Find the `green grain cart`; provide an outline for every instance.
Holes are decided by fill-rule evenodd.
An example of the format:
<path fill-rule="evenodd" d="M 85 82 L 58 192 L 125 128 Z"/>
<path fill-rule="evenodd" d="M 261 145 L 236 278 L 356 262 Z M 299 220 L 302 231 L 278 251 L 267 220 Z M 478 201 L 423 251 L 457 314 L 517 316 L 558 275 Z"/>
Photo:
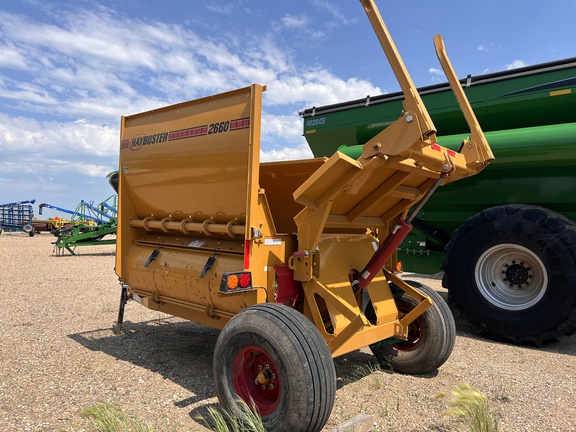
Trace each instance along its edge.
<path fill-rule="evenodd" d="M 405 271 L 431 274 L 444 270 L 443 284 L 449 291 L 450 298 L 476 331 L 498 340 L 522 344 L 538 345 L 574 333 L 576 326 L 576 57 L 565 60 L 462 79 L 461 83 L 495 154 L 495 160 L 482 174 L 439 188 L 413 222 L 415 228 L 401 245 L 398 255 Z M 304 135 L 316 157 L 330 155 L 337 149 L 350 156 L 359 157 L 361 146 L 396 119 L 402 112 L 403 93 L 393 93 L 303 110 Z M 447 83 L 418 89 L 438 130 L 439 144 L 457 150 L 466 131 L 466 125 Z"/>

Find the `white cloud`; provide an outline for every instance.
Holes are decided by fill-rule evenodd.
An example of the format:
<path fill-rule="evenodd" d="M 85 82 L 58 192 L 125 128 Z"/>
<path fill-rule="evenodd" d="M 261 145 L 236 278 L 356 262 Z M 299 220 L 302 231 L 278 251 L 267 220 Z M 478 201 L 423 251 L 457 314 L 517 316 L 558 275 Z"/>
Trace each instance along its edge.
<path fill-rule="evenodd" d="M 309 20 L 305 15 L 295 16 L 288 14 L 281 18 L 281 22 L 286 28 L 295 29 L 305 28 L 309 24 Z"/>
<path fill-rule="evenodd" d="M 511 63 L 506 65 L 506 70 L 509 70 L 518 68 L 526 66 L 526 64 L 524 61 L 520 60 L 515 60 Z"/>
<path fill-rule="evenodd" d="M 291 116 L 281 115 L 275 115 L 264 112 L 262 118 L 261 140 L 264 146 L 276 145 L 277 137 L 282 137 L 285 144 L 296 145 L 301 145 L 306 143 L 302 135 L 303 131 L 302 120 L 298 115 Z"/>
<path fill-rule="evenodd" d="M 17 49 L 10 41 L 6 41 L 3 45 L 0 45 L 0 66 L 4 67 L 21 69 L 26 67 L 26 62 L 22 54 Z"/>
<path fill-rule="evenodd" d="M 95 116 L 101 118 L 113 118 L 142 106 L 146 108 L 207 95 L 258 82 L 279 89 L 279 93 L 267 101 L 273 104 L 309 103 L 315 96 L 314 104 L 323 104 L 356 97 L 360 94 L 375 94 L 381 91 L 366 81 L 355 79 L 342 80 L 323 68 L 307 69 L 295 64 L 268 38 L 253 36 L 250 42 L 260 40 L 259 44 L 248 43 L 247 47 L 258 46 L 258 50 L 250 48 L 233 51 L 222 42 L 201 39 L 194 33 L 179 26 L 155 22 L 145 23 L 129 19 L 119 19 L 108 13 L 86 11 L 75 15 L 63 13 L 60 27 L 33 22 L 28 19 L 6 13 L 0 13 L 0 27 L 19 47 L 18 54 L 26 53 L 26 61 L 13 62 L 32 75 L 26 85 L 12 81 L 4 82 L 1 96 L 12 99 L 22 108 L 73 116 Z M 292 26 L 302 25 L 308 20 L 304 17 L 285 16 L 285 23 Z M 142 87 L 148 101 L 152 93 L 153 103 L 146 104 L 135 85 Z M 37 104 L 32 109 L 30 103 Z"/>
<path fill-rule="evenodd" d="M 44 122 L 28 117 L 11 117 L 5 114 L 0 114 L 0 145 L 5 159 L 14 155 L 31 159 L 36 157 L 41 158 L 47 155 L 55 156 L 98 157 L 111 157 L 117 155 L 119 144 L 119 130 L 110 126 L 94 124 L 84 120 L 65 122 L 48 121 Z"/>
<path fill-rule="evenodd" d="M 261 150 L 261 161 L 263 162 L 301 159 L 310 158 L 314 157 L 311 151 L 306 145 L 301 145 L 297 147 L 284 147 L 267 151 Z"/>
<path fill-rule="evenodd" d="M 58 100 L 50 94 L 49 90 L 33 83 L 21 82 L 14 81 L 6 78 L 1 84 L 0 82 L 1 97 L 15 101 L 17 101 L 20 105 L 28 103 L 52 106 L 57 104 Z"/>
<path fill-rule="evenodd" d="M 74 172 L 80 174 L 88 175 L 90 177 L 104 178 L 111 172 L 118 168 L 110 165 L 101 165 L 86 163 L 66 163 L 60 168 Z"/>
<path fill-rule="evenodd" d="M 273 105 L 291 104 L 314 105 L 319 106 L 354 99 L 368 95 L 377 95 L 383 93 L 381 89 L 367 81 L 356 78 L 351 78 L 344 80 L 335 76 L 329 72 L 323 69 L 310 69 L 298 75 L 287 76 L 283 75 L 268 85 L 269 90 L 266 101 Z"/>
<path fill-rule="evenodd" d="M 207 9 L 215 13 L 223 15 L 232 15 L 234 9 L 234 5 L 232 4 L 224 4 L 220 2 L 216 3 L 207 3 L 206 6 Z"/>
<path fill-rule="evenodd" d="M 273 23 L 257 32 L 236 32 L 200 36 L 188 26 L 152 20 L 143 21 L 128 17 L 101 6 L 91 10 L 76 8 L 49 13 L 51 6 L 42 3 L 38 10 L 40 19 L 0 11 L 0 120 L 0 148 L 2 152 L 0 171 L 6 177 L 13 177 L 23 191 L 35 184 L 50 185 L 50 191 L 67 190 L 69 195 L 82 180 L 75 180 L 73 185 L 59 185 L 64 175 L 73 175 L 75 179 L 87 178 L 104 184 L 103 191 L 109 187 L 102 178 L 117 166 L 120 117 L 257 83 L 269 86 L 264 98 L 261 156 L 263 161 L 308 158 L 313 156 L 302 136 L 302 120 L 297 114 L 298 109 L 329 104 L 382 93 L 381 89 L 368 81 L 353 77 L 339 77 L 323 66 L 310 66 L 299 64 L 284 37 L 276 31 Z M 315 18 L 304 14 L 283 16 L 281 23 L 284 29 L 294 30 L 291 37 L 317 38 L 339 26 L 353 23 L 337 7 L 323 0 L 315 2 L 332 20 L 318 24 Z M 234 11 L 229 5 L 208 7 L 212 12 L 228 16 Z"/>
<path fill-rule="evenodd" d="M 41 161 L 31 162 L 0 162 L 0 170 L 6 174 L 13 173 L 30 175 L 40 174 L 42 178 L 46 175 L 69 173 L 73 173 L 85 175 L 92 177 L 104 178 L 111 172 L 117 169 L 111 165 L 102 165 L 80 162 L 71 162 L 66 160 L 52 159 L 48 158 Z M 44 181 L 36 183 L 40 186 Z"/>
<path fill-rule="evenodd" d="M 494 49 L 499 49 L 501 48 L 501 44 L 492 42 L 488 43 L 482 43 L 477 45 L 476 50 L 480 52 L 488 52 L 493 50 Z"/>
<path fill-rule="evenodd" d="M 346 25 L 355 23 L 357 20 L 356 18 L 350 19 L 343 13 L 337 5 L 333 2 L 329 0 L 314 0 L 316 7 L 323 12 L 334 17 L 338 21 L 337 26 Z"/>
<path fill-rule="evenodd" d="M 62 185 L 50 179 L 44 177 L 40 177 L 36 174 L 43 171 L 34 172 L 33 168 L 42 169 L 40 165 L 33 166 L 28 164 L 4 162 L 0 161 L 0 171 L 4 174 L 0 179 L 0 189 L 9 190 L 13 199 L 11 202 L 23 200 L 36 199 L 38 193 L 52 192 L 60 189 Z M 16 183 L 12 174 L 17 175 L 23 175 L 23 178 L 19 178 Z"/>
<path fill-rule="evenodd" d="M 444 70 L 432 67 L 430 68 L 429 69 L 429 73 L 435 76 L 440 77 L 441 77 L 445 76 Z"/>
<path fill-rule="evenodd" d="M 428 71 L 432 75 L 431 80 L 432 82 L 437 83 L 446 81 L 445 74 L 443 70 L 438 68 L 431 67 Z"/>

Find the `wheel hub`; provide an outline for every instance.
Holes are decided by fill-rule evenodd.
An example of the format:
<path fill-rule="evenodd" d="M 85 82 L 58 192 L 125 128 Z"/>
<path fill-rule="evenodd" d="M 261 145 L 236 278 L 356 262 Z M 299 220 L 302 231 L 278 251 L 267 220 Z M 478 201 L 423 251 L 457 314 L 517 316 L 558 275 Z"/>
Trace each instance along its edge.
<path fill-rule="evenodd" d="M 505 276 L 504 282 L 505 281 L 509 282 L 511 287 L 517 285 L 520 290 L 524 284 L 528 285 L 530 283 L 528 281 L 531 276 L 529 272 L 530 268 L 525 267 L 524 261 L 518 264 L 513 260 L 511 265 L 505 263 L 505 270 L 502 272 Z"/>
<path fill-rule="evenodd" d="M 546 292 L 548 284 L 548 270 L 538 255 L 526 247 L 511 243 L 502 243 L 488 249 L 478 258 L 475 268 L 475 279 L 478 290 L 487 301 L 499 308 L 511 311 L 518 311 L 527 309 L 538 303 Z"/>
<path fill-rule="evenodd" d="M 263 389 L 264 389 L 270 385 L 273 390 L 274 386 L 273 382 L 276 377 L 275 373 L 271 371 L 270 367 L 267 363 L 266 366 L 259 365 L 258 367 L 260 370 L 257 375 L 255 383 L 261 385 Z"/>
<path fill-rule="evenodd" d="M 234 363 L 233 372 L 233 380 L 236 393 L 245 401 L 249 404 L 253 401 L 258 409 L 260 415 L 265 416 L 270 414 L 277 408 L 280 398 L 280 381 L 278 377 L 278 369 L 268 354 L 260 348 L 255 346 L 249 346 L 241 350 L 237 355 Z"/>

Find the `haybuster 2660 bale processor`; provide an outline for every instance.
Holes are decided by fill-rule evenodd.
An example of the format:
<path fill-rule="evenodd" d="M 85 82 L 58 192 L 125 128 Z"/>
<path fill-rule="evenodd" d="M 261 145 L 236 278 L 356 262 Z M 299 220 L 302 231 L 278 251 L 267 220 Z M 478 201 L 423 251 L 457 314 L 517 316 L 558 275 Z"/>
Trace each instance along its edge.
<path fill-rule="evenodd" d="M 406 97 L 397 121 L 367 143 L 357 161 L 339 152 L 328 158 L 259 164 L 262 86 L 258 85 L 122 118 L 119 181 L 119 215 L 116 270 L 123 286 L 117 330 L 120 334 L 126 299 L 134 299 L 147 307 L 222 329 L 215 348 L 213 369 L 217 396 L 224 407 L 237 412 L 236 397 L 255 404 L 267 430 L 320 431 L 328 419 L 334 403 L 336 380 L 332 358 L 369 345 L 377 357 L 391 361 L 398 372 L 427 373 L 439 368 L 451 354 L 455 337 L 453 317 L 441 297 L 427 286 L 412 287 L 394 275 L 396 248 L 411 227 L 408 209 L 424 201 L 439 185 L 478 173 L 493 157 L 445 54 L 440 36 L 434 38 L 437 51 L 471 128 L 470 140 L 463 141 L 459 153 L 437 145 L 435 129 L 372 0 L 361 0 Z"/>

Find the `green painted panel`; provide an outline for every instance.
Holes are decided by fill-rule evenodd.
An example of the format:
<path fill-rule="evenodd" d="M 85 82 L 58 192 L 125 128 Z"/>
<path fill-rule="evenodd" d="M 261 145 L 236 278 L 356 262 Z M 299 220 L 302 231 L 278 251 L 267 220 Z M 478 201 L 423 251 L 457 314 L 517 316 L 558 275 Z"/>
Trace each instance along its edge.
<path fill-rule="evenodd" d="M 467 96 L 484 131 L 489 131 L 576 122 L 576 58 L 557 62 L 471 78 L 469 88 L 464 84 Z M 401 115 L 403 95 L 395 93 L 371 98 L 304 110 L 303 117 L 304 135 L 316 157 L 332 155 L 339 146 L 363 144 L 389 125 Z M 448 135 L 467 132 L 468 128 L 450 88 L 444 85 L 419 88 L 423 100 L 435 124 L 439 135 Z"/>

